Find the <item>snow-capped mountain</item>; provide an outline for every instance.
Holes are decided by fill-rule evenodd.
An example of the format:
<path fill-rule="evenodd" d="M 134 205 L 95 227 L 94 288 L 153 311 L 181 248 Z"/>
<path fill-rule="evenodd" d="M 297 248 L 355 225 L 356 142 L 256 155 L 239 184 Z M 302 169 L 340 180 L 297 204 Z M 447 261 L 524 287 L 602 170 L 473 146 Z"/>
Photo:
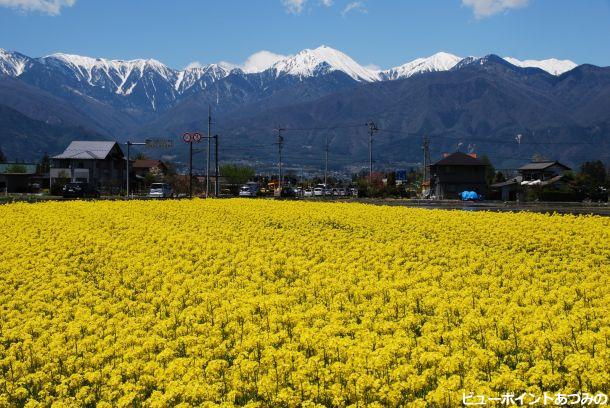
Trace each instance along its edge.
<path fill-rule="evenodd" d="M 288 57 L 275 63 L 270 69 L 276 72 L 276 76 L 289 75 L 300 77 L 309 77 L 323 75 L 335 71 L 341 71 L 357 81 L 376 81 L 380 79 L 378 72 L 366 68 L 360 65 L 347 55 L 337 50 L 324 45 L 313 50 L 309 49 L 304 50 L 293 56 Z"/>
<path fill-rule="evenodd" d="M 249 68 L 245 71 L 225 63 L 202 65 L 193 63 L 182 70 L 175 70 L 154 59 L 114 60 L 58 53 L 39 58 L 31 58 L 16 52 L 10 52 L 0 49 L 0 75 L 18 77 L 31 70 L 38 64 L 55 71 L 60 71 L 69 78 L 82 86 L 94 87 L 119 95 L 130 96 L 144 82 L 149 82 L 148 87 L 153 93 L 157 85 L 149 81 L 163 81 L 170 85 L 174 98 L 195 86 L 199 89 L 204 89 L 211 84 L 227 77 L 232 72 L 248 75 L 256 75 L 265 72 L 272 73 L 275 78 L 287 76 L 300 78 L 324 76 L 332 72 L 342 72 L 354 80 L 360 82 L 369 82 L 407 78 L 417 74 L 450 70 L 461 62 L 465 63 L 476 57 L 465 59 L 442 51 L 427 58 L 418 58 L 403 65 L 385 70 L 374 70 L 364 67 L 342 52 L 327 46 L 322 46 L 315 49 L 306 49 L 292 56 L 281 58 L 270 66 L 263 65 L 258 69 Z M 506 56 L 507 62 L 520 67 L 538 67 L 554 75 L 559 75 L 576 67 L 577 63 L 567 60 L 548 59 L 544 60 L 519 60 Z"/>
<path fill-rule="evenodd" d="M 451 69 L 462 60 L 462 58 L 445 52 L 440 52 L 428 58 L 419 58 L 401 66 L 382 71 L 380 73 L 382 79 L 388 80 L 392 80 L 411 77 L 411 76 L 422 73 L 429 72 L 447 71 Z"/>
<path fill-rule="evenodd" d="M 272 125 L 284 124 L 298 128 L 325 126 L 329 123 L 354 123 L 370 116 L 370 112 L 385 112 L 382 125 L 409 133 L 424 131 L 442 135 L 449 131 L 481 137 L 501 138 L 530 126 L 532 135 L 555 135 L 558 129 L 565 129 L 560 141 L 583 140 L 590 136 L 594 147 L 599 145 L 596 134 L 603 135 L 610 122 L 605 109 L 610 93 L 610 68 L 583 65 L 568 71 L 576 65 L 568 60 L 521 61 L 494 55 L 462 58 L 443 52 L 386 70 L 376 70 L 363 66 L 342 52 L 324 46 L 287 56 L 265 52 L 239 66 L 225 63 L 193 64 L 177 71 L 153 59 L 117 60 L 61 54 L 32 58 L 17 52 L 0 51 L 0 142 L 13 157 L 33 157 L 44 151 L 54 152 L 64 148 L 64 140 L 89 131 L 108 139 L 131 140 L 177 135 L 186 130 L 206 128 L 206 109 L 211 105 L 219 127 L 231 143 L 247 140 L 249 144 L 266 143 L 274 132 L 262 130 Z M 37 138 L 37 152 L 29 152 L 30 144 L 16 144 L 14 135 Z M 348 154 L 357 154 L 362 145 L 347 138 L 341 142 Z M 395 143 L 387 142 L 384 154 L 396 154 Z M 398 153 L 402 159 L 417 149 L 413 145 Z"/>
<path fill-rule="evenodd" d="M 200 89 L 205 89 L 211 84 L 228 76 L 234 68 L 223 64 L 217 64 L 201 65 L 197 63 L 188 65 L 184 70 L 177 73 L 176 79 L 174 85 L 174 89 L 180 94 L 197 85 Z"/>
<path fill-rule="evenodd" d="M 78 81 L 93 86 L 111 90 L 120 95 L 130 95 L 138 84 L 147 76 L 151 78 L 153 74 L 168 82 L 175 82 L 177 77 L 176 72 L 155 59 L 140 59 L 127 61 L 85 57 L 76 55 L 58 53 L 37 59 L 42 64 L 60 69 L 68 69 Z"/>
<path fill-rule="evenodd" d="M 15 52 L 11 52 L 1 49 L 0 50 L 0 76 L 4 75 L 12 77 L 16 77 L 22 74 L 27 68 L 31 61 L 31 58 L 19 53 Z"/>
<path fill-rule="evenodd" d="M 570 60 L 559 60 L 554 58 L 550 59 L 540 60 L 523 60 L 523 61 L 510 57 L 503 58 L 508 62 L 516 66 L 521 67 L 532 67 L 539 68 L 553 75 L 560 75 L 573 69 L 578 66 L 576 63 Z"/>

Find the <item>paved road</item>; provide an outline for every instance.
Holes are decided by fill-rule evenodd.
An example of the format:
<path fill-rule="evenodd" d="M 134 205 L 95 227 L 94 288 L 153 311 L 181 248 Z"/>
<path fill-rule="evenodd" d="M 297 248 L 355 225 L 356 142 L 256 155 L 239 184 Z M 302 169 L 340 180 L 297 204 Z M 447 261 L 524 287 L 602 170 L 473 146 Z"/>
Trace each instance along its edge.
<path fill-rule="evenodd" d="M 427 200 L 405 199 L 378 199 L 356 198 L 339 199 L 327 198 L 317 199 L 310 199 L 313 201 L 331 201 L 354 202 L 365 203 L 377 205 L 404 206 L 409 207 L 435 209 L 447 209 L 471 211 L 486 211 L 517 212 L 526 211 L 540 213 L 581 214 L 590 214 L 604 216 L 610 216 L 610 205 L 607 203 L 563 203 L 541 202 L 531 202 L 525 203 L 494 201 L 472 202 L 464 202 L 456 200 Z"/>

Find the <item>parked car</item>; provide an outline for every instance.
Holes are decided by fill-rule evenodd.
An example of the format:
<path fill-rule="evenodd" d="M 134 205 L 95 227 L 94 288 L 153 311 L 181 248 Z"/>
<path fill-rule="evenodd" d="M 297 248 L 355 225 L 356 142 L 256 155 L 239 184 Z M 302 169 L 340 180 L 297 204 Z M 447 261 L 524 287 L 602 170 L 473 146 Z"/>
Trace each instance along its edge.
<path fill-rule="evenodd" d="M 337 195 L 342 197 L 345 196 L 346 196 L 346 189 L 344 188 L 341 188 L 337 189 Z"/>
<path fill-rule="evenodd" d="M 247 184 L 240 187 L 239 194 L 240 197 L 256 197 L 257 193 L 258 192 L 254 189 L 252 185 Z"/>
<path fill-rule="evenodd" d="M 304 197 L 313 197 L 314 195 L 314 190 L 310 188 L 306 188 L 304 191 Z"/>
<path fill-rule="evenodd" d="M 100 194 L 99 190 L 94 186 L 88 183 L 80 182 L 69 182 L 63 187 L 62 192 L 62 196 L 65 198 L 99 198 Z"/>
<path fill-rule="evenodd" d="M 222 188 L 219 192 L 218 198 L 230 198 L 235 196 L 231 190 L 231 189 L 226 188 Z"/>
<path fill-rule="evenodd" d="M 170 185 L 166 183 L 152 183 L 149 192 L 148 197 L 155 198 L 171 198 L 173 195 L 173 191 Z"/>
<path fill-rule="evenodd" d="M 281 191 L 279 188 L 274 191 L 274 195 L 275 197 L 279 197 L 290 198 L 295 197 L 295 193 L 293 188 L 291 187 L 285 186 L 281 188 Z"/>
<path fill-rule="evenodd" d="M 324 188 L 319 186 L 316 186 L 313 190 L 313 195 L 317 197 L 319 196 L 323 196 L 324 194 Z"/>

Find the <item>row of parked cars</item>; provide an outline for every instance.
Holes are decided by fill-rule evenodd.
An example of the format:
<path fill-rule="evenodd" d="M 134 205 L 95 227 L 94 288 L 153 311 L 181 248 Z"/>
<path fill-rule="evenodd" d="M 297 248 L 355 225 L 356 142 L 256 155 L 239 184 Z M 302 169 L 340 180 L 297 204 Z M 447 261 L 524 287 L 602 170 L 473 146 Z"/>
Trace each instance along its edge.
<path fill-rule="evenodd" d="M 274 193 L 275 196 L 290 197 L 325 197 L 334 196 L 338 197 L 357 196 L 359 191 L 355 188 L 331 188 L 323 184 L 319 184 L 312 188 L 305 188 L 298 186 L 293 187 L 289 186 L 282 187 L 281 193 L 278 189 Z M 256 197 L 262 193 L 257 183 L 253 182 L 240 186 L 239 195 L 241 197 Z"/>
<path fill-rule="evenodd" d="M 303 190 L 303 197 L 311 197 L 334 196 L 340 197 L 353 196 L 357 196 L 359 191 L 355 188 L 342 188 L 344 187 L 337 188 L 331 188 L 321 184 L 311 188 L 307 188 Z"/>
<path fill-rule="evenodd" d="M 62 198 L 100 198 L 100 190 L 92 184 L 84 182 L 69 182 L 64 185 L 62 189 Z M 172 187 L 166 183 L 152 183 L 147 197 L 154 198 L 169 198 L 174 197 L 174 193 Z"/>
<path fill-rule="evenodd" d="M 291 197 L 326 197 L 333 196 L 338 197 L 357 196 L 358 192 L 356 188 L 330 188 L 323 184 L 319 184 L 312 188 L 303 188 L 299 186 L 294 187 L 288 186 L 283 187 L 281 191 L 274 191 L 274 196 Z M 65 185 L 62 190 L 62 194 L 64 198 L 100 198 L 100 192 L 96 187 L 91 184 L 82 182 L 70 182 Z M 152 183 L 147 196 L 151 198 L 171 198 L 175 196 L 172 187 L 166 183 Z M 261 192 L 258 183 L 250 182 L 240 187 L 239 192 L 239 197 L 257 197 Z"/>

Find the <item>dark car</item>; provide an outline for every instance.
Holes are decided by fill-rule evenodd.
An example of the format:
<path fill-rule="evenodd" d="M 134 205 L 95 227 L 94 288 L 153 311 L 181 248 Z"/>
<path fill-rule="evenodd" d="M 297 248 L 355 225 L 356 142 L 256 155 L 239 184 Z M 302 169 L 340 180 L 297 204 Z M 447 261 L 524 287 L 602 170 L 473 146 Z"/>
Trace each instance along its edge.
<path fill-rule="evenodd" d="M 288 198 L 292 198 L 296 197 L 296 195 L 295 190 L 291 187 L 285 186 L 280 190 L 279 188 L 274 191 L 274 196 L 277 197 Z"/>
<path fill-rule="evenodd" d="M 62 196 L 65 198 L 99 198 L 100 194 L 98 190 L 93 186 L 87 183 L 79 182 L 70 182 L 65 185 L 62 190 Z"/>

